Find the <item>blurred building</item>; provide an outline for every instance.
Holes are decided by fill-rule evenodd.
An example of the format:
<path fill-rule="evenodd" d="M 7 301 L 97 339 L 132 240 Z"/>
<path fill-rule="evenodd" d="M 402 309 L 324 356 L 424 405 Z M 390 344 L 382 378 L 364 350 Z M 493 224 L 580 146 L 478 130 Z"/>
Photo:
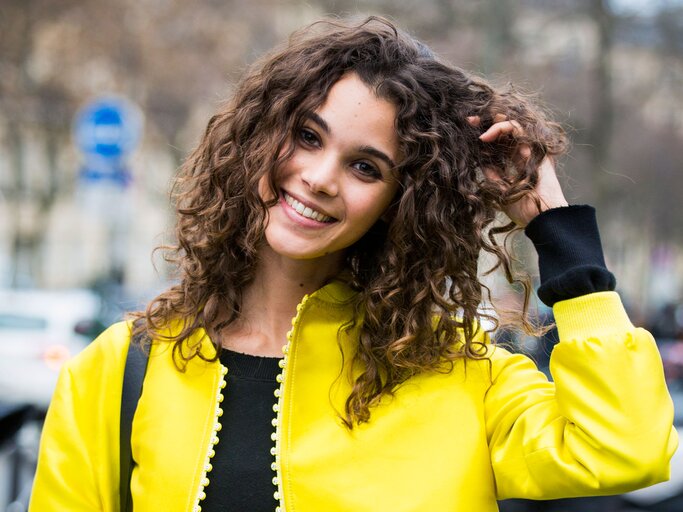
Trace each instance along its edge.
<path fill-rule="evenodd" d="M 167 276 L 160 258 L 158 276 L 151 265 L 152 248 L 169 240 L 172 216 L 168 198 L 170 179 L 245 66 L 295 28 L 331 12 L 384 13 L 431 44 L 448 60 L 495 77 L 511 77 L 548 100 L 568 127 L 575 146 L 564 167 L 569 200 L 597 204 L 608 262 L 619 278 L 619 287 L 633 307 L 648 310 L 682 298 L 683 240 L 679 233 L 683 215 L 681 163 L 683 154 L 683 13 L 681 3 L 669 2 L 643 13 L 610 10 L 607 2 L 570 0 L 509 2 L 425 1 L 416 8 L 412 2 L 262 1 L 245 8 L 239 2 L 123 1 L 108 4 L 36 0 L 8 3 L 0 22 L 0 286 L 82 287 L 112 276 L 112 253 L 123 255 L 123 284 L 141 290 L 159 286 Z M 111 92 L 125 95 L 141 106 L 147 120 L 143 142 L 130 161 L 133 182 L 124 190 L 83 184 L 78 176 L 81 159 L 71 138 L 71 122 L 80 105 L 97 95 Z"/>

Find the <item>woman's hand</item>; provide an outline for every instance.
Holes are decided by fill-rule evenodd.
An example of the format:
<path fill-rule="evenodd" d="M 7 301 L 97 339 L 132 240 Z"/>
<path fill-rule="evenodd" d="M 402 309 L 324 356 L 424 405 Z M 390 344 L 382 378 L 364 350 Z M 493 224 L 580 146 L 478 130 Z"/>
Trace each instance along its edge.
<path fill-rule="evenodd" d="M 540 213 L 549 209 L 568 205 L 556 175 L 554 163 L 551 157 L 544 157 L 538 169 L 538 181 L 534 190 L 539 201 L 538 205 L 532 194 L 527 195 L 518 201 L 509 205 L 504 209 L 504 213 L 519 226 L 524 227 L 535 217 Z M 509 120 L 504 115 L 497 115 L 494 119 L 494 123 L 479 137 L 482 142 L 491 143 L 505 137 L 519 137 L 523 135 L 523 128 L 517 121 Z M 513 161 L 516 165 L 524 165 L 531 155 L 531 148 L 526 144 L 521 144 Z M 504 183 L 500 176 L 500 170 L 494 167 L 482 168 L 482 170 L 487 178 L 500 184 Z M 467 119 L 474 126 L 478 126 L 480 121 L 479 117 L 474 116 Z"/>

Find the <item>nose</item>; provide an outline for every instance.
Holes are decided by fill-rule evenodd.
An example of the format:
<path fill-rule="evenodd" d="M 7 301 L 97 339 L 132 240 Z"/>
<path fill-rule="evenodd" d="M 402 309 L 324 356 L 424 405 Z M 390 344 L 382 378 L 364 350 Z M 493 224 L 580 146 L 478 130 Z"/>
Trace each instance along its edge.
<path fill-rule="evenodd" d="M 301 176 L 302 180 L 308 187 L 311 192 L 318 194 L 324 194 L 331 197 L 335 197 L 339 191 L 339 182 L 338 184 L 340 166 L 336 159 L 332 154 L 324 157 L 310 160 L 302 171 Z"/>

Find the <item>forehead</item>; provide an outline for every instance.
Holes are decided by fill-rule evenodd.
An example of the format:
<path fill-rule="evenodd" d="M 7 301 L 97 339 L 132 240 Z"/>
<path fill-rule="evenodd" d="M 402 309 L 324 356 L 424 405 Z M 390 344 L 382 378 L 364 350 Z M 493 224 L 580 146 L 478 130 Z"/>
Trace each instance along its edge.
<path fill-rule="evenodd" d="M 331 134 L 340 140 L 366 145 L 379 145 L 381 150 L 390 153 L 394 161 L 398 157 L 399 143 L 396 128 L 396 120 L 397 110 L 394 104 L 388 100 L 380 97 L 354 73 L 349 73 L 344 76 L 331 87 L 325 100 L 315 113 L 326 122 Z"/>

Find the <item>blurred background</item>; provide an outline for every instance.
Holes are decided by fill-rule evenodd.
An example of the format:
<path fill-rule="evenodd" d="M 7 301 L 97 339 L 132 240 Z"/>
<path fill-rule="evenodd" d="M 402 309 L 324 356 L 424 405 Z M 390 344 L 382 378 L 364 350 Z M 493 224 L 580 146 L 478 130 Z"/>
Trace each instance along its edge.
<path fill-rule="evenodd" d="M 568 130 L 574 146 L 562 163 L 562 179 L 570 202 L 596 205 L 606 256 L 634 322 L 649 327 L 659 338 L 670 386 L 677 404 L 683 373 L 683 46 L 683 0 L 375 0 L 371 1 L 223 0 L 0 0 L 0 510 L 25 510 L 41 422 L 60 366 L 110 323 L 142 305 L 168 284 L 172 274 L 160 256 L 152 257 L 153 247 L 171 241 L 172 213 L 167 195 L 173 174 L 199 138 L 211 114 L 228 96 L 245 67 L 297 28 L 326 15 L 385 15 L 429 45 L 446 60 L 500 83 L 510 82 L 538 95 Z M 624 497 L 541 503 L 510 501 L 501 504 L 501 511 L 619 510 L 682 511 L 683 469 L 676 469 L 673 483 Z M 553 340 L 552 335 L 540 341 L 508 333 L 505 339 L 535 356 L 543 369 Z M 495 293 L 514 306 L 517 292 L 493 277 Z M 521 253 L 530 249 L 519 239 Z"/>

